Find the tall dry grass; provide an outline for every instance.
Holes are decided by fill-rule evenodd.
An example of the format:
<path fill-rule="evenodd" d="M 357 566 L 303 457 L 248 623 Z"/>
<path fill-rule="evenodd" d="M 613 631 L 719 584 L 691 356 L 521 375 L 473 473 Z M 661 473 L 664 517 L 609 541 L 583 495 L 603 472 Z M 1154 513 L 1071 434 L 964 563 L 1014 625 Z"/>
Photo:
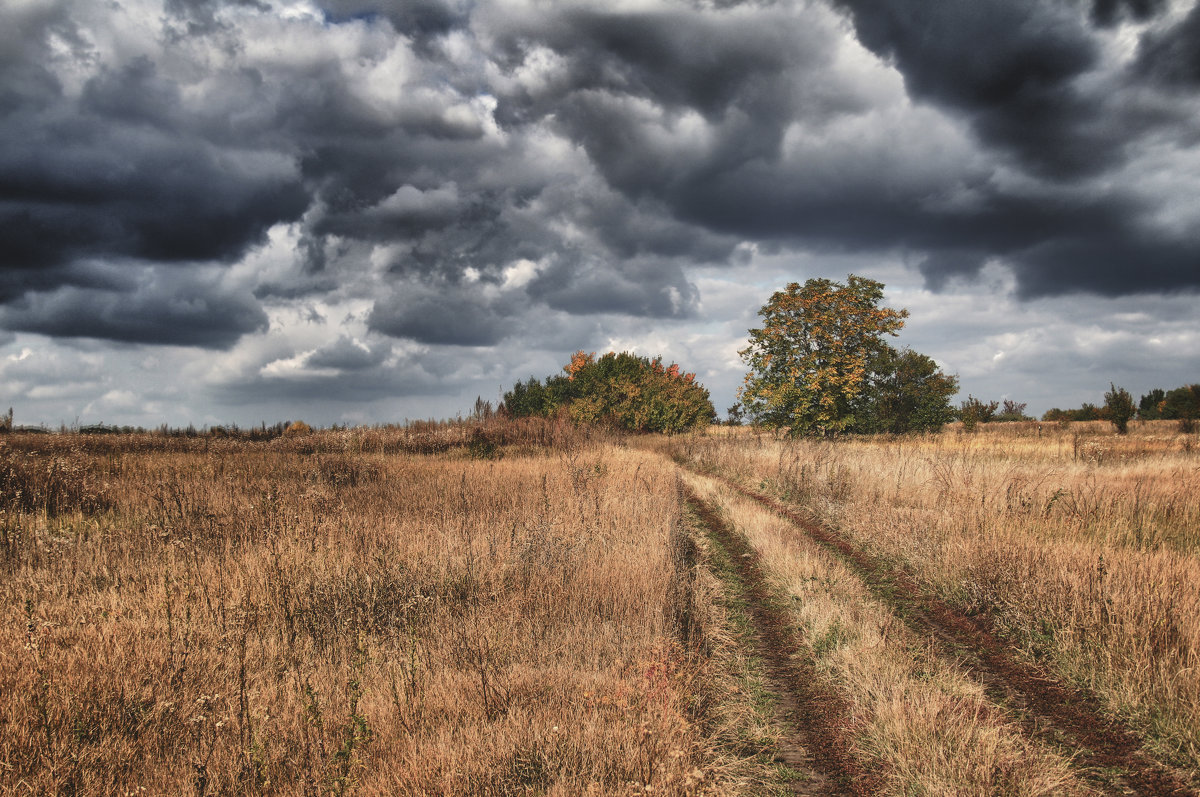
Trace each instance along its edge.
<path fill-rule="evenodd" d="M 875 597 L 853 572 L 786 521 L 713 479 L 688 474 L 687 482 L 706 500 L 722 507 L 730 523 L 753 546 L 766 566 L 820 672 L 847 701 L 858 754 L 868 770 L 881 775 L 887 793 L 910 795 L 1044 795 L 1089 794 L 1093 791 L 1073 773 L 1063 755 L 1026 736 L 1014 718 L 990 702 L 982 687 L 966 676 L 955 663 L 943 659 Z"/>
<path fill-rule="evenodd" d="M 648 453 L 571 438 L 552 451 L 519 439 L 508 448 L 452 446 L 433 456 L 393 453 L 385 433 L 329 432 L 272 441 L 124 439 L 6 438 L 0 461 L 13 472 L 0 493 L 0 792 L 70 794 L 449 794 L 711 793 L 735 788 L 736 768 L 709 731 L 712 700 L 703 642 L 704 602 L 680 548 L 675 477 Z M 50 498 L 46 464 L 69 462 L 79 500 Z"/>
<path fill-rule="evenodd" d="M 1128 436 L 1113 435 L 1106 424 L 1000 424 L 981 427 L 975 434 L 949 432 L 925 437 L 789 441 L 746 433 L 697 438 L 676 448 L 680 456 L 800 505 L 862 547 L 894 563 L 965 612 L 989 617 L 1025 654 L 1048 663 L 1066 679 L 1090 687 L 1131 724 L 1148 735 L 1157 754 L 1197 775 L 1200 765 L 1200 444 L 1166 422 L 1134 424 Z"/>

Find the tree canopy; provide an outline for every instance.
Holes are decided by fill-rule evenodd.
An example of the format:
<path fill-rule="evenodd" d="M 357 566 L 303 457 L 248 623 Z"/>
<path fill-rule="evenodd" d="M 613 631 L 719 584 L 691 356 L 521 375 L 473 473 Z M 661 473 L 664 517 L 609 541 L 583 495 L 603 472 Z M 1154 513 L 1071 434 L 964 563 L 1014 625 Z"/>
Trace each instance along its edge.
<path fill-rule="evenodd" d="M 954 419 L 955 413 L 949 402 L 958 390 L 957 379 L 942 372 L 932 358 L 907 348 L 897 351 L 886 345 L 873 365 L 870 386 L 856 406 L 851 431 L 902 434 L 910 432 L 935 430 Z"/>
<path fill-rule="evenodd" d="M 1128 423 L 1136 413 L 1136 408 L 1130 393 L 1123 388 L 1110 383 L 1110 391 L 1105 393 L 1105 415 L 1115 426 L 1119 434 L 1126 434 L 1128 430 Z"/>
<path fill-rule="evenodd" d="M 543 383 L 532 377 L 526 382 L 518 382 L 504 397 L 504 408 L 512 416 L 551 415 L 565 411 L 576 423 L 608 423 L 628 431 L 676 433 L 693 427 L 710 423 L 716 414 L 707 390 L 695 380 L 695 373 L 683 373 L 677 364 L 664 365 L 660 356 L 652 359 L 625 352 L 610 352 L 597 359 L 594 353 L 578 351 L 563 369 L 564 374 L 550 376 Z"/>
<path fill-rule="evenodd" d="M 845 284 L 823 278 L 790 284 L 774 294 L 759 312 L 763 325 L 750 331 L 749 346 L 739 353 L 750 368 L 738 395 L 749 417 L 771 428 L 787 428 L 792 435 L 882 431 L 899 433 L 939 428 L 954 416 L 948 400 L 957 392 L 957 378 L 943 374 L 931 358 L 907 349 L 896 351 L 883 338 L 899 333 L 908 312 L 880 306 L 884 284 L 850 274 Z"/>
<path fill-rule="evenodd" d="M 1143 420 L 1165 419 L 1170 420 L 1192 420 L 1200 418 L 1200 384 L 1192 384 L 1165 391 L 1159 387 L 1140 397 L 1138 412 L 1138 417 Z"/>

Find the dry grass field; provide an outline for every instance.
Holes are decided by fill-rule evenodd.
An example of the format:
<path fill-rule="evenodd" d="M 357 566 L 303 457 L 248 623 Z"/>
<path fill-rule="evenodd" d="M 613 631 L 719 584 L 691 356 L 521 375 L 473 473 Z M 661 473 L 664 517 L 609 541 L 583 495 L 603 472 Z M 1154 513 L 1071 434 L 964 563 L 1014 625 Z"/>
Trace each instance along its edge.
<path fill-rule="evenodd" d="M 1179 434 L 1173 422 L 1136 423 L 1128 436 L 1115 436 L 1109 424 L 997 424 L 968 435 L 952 427 L 940 435 L 899 439 L 867 438 L 833 442 L 781 440 L 725 429 L 674 447 L 681 462 L 776 501 L 828 529 L 876 575 L 902 578 L 962 617 L 978 621 L 1010 646 L 1017 660 L 1035 663 L 1064 685 L 1078 687 L 1098 700 L 1102 718 L 1114 718 L 1144 743 L 1143 753 L 1178 770 L 1179 778 L 1195 784 L 1200 764 L 1200 450 L 1195 436 Z M 1021 701 L 1008 701 L 1018 715 Z"/>
<path fill-rule="evenodd" d="M 721 755 L 700 721 L 706 708 L 703 661 L 690 651 L 680 625 L 691 604 L 692 579 L 672 552 L 677 516 L 674 475 L 647 453 L 569 438 L 535 455 L 473 460 L 466 446 L 431 455 L 372 454 L 370 442 L 345 433 L 328 439 L 170 446 L 151 440 L 8 439 L 0 450 L 4 469 L 23 474 L 36 496 L 8 494 L 3 523 L 0 663 L 0 782 L 5 793 L 154 794 L 474 794 L 671 792 L 690 795 L 742 775 Z"/>
<path fill-rule="evenodd" d="M 490 424 L 317 432 L 258 441 L 214 437 L 23 435 L 0 436 L 0 794 L 381 794 L 494 795 L 637 794 L 1186 794 L 1200 782 L 1200 564 L 1200 445 L 1166 425 L 1142 425 L 1120 438 L 1098 425 L 1008 424 L 918 438 L 794 442 L 727 428 L 687 438 L 619 438 L 552 424 Z"/>

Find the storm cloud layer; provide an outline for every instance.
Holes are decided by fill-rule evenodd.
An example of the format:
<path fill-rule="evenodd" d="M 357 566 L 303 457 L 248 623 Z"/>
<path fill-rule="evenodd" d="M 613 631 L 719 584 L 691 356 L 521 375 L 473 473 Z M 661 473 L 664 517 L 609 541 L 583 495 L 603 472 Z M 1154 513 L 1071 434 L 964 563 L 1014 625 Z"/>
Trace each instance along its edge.
<path fill-rule="evenodd" d="M 1167 0 L 979 0 L 969 3 L 858 0 L 539 2 L 532 0 L 121 0 L 15 0 L 0 7 L 0 335 L 224 352 L 196 371 L 235 402 L 299 391 L 423 395 L 482 379 L 509 383 L 533 357 L 499 356 L 505 348 L 550 352 L 602 343 L 614 329 L 706 321 L 698 273 L 752 274 L 761 257 L 845 258 L 906 264 L 936 293 L 1003 269 L 1019 299 L 1191 294 L 1200 280 L 1200 5 Z"/>

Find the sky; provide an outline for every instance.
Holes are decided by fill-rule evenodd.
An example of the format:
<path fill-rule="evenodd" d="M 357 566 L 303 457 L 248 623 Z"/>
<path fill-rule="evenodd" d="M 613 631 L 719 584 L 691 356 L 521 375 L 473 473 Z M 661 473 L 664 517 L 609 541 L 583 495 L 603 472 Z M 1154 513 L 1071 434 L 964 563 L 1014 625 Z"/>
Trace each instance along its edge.
<path fill-rule="evenodd" d="M 312 424 L 372 424 L 469 413 L 477 395 L 494 402 L 515 380 L 556 373 L 576 349 L 660 355 L 698 373 L 722 415 L 746 371 L 739 356 L 760 307 L 786 283 L 859 274 L 885 283 L 885 304 L 911 312 L 896 344 L 928 354 L 959 379 L 962 395 L 1027 402 L 1030 412 L 1100 402 L 1111 382 L 1139 393 L 1200 381 L 1200 5 L 1172 0 L 757 0 L 0 0 L 0 400 L 21 424 L 203 425 L 303 419 Z"/>

